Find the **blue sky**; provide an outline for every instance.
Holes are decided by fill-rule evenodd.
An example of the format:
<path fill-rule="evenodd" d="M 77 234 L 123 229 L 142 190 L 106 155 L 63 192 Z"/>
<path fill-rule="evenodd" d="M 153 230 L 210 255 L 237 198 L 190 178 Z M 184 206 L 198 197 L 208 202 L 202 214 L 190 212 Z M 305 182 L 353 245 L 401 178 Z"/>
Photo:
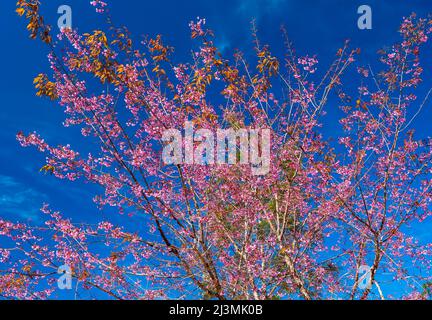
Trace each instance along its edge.
<path fill-rule="evenodd" d="M 162 34 L 166 42 L 175 47 L 178 61 L 186 60 L 192 44 L 189 35 L 188 22 L 198 17 L 205 17 L 210 28 L 216 32 L 216 44 L 228 55 L 237 49 L 247 52 L 252 48 L 250 21 L 256 19 L 260 38 L 271 45 L 276 53 L 281 53 L 281 42 L 280 26 L 284 24 L 297 50 L 303 54 L 317 54 L 320 60 L 320 66 L 325 66 L 345 39 L 351 39 L 353 46 L 362 48 L 362 61 L 376 63 L 376 51 L 386 45 L 390 45 L 398 39 L 397 30 L 403 16 L 416 12 L 421 16 L 432 12 L 432 0 L 361 0 L 214 0 L 210 1 L 184 0 L 165 0 L 153 1 L 131 0 L 110 0 L 110 7 L 114 22 L 119 25 L 126 25 L 133 35 L 147 34 L 151 35 Z M 34 150 L 21 148 L 14 137 L 19 130 L 26 132 L 36 130 L 51 143 L 70 143 L 74 148 L 81 139 L 77 130 L 62 128 L 63 112 L 55 103 L 35 97 L 32 80 L 38 73 L 48 72 L 45 47 L 38 42 L 29 40 L 24 21 L 15 14 L 15 0 L 1 0 L 0 5 L 0 38 L 2 42 L 0 53 L 1 68 L 0 85 L 0 122 L 2 126 L 0 133 L 0 216 L 15 220 L 29 220 L 38 223 L 38 210 L 43 202 L 49 202 L 52 207 L 77 220 L 97 221 L 109 214 L 105 211 L 98 211 L 91 199 L 97 189 L 88 185 L 69 183 L 38 172 L 43 164 L 45 158 Z M 73 27 L 84 33 L 100 27 L 102 21 L 89 5 L 90 0 L 42 0 L 44 13 L 48 22 L 55 25 L 58 18 L 57 9 L 63 3 L 72 7 Z M 373 11 L 373 30 L 359 30 L 357 26 L 357 8 L 363 4 L 370 5 Z M 414 125 L 421 136 L 429 136 L 432 117 L 432 108 L 427 108 Z M 416 232 L 425 242 L 432 238 L 428 230 L 431 224 L 417 228 Z M 336 105 L 330 110 L 327 121 L 334 121 L 338 111 Z M 432 86 L 430 67 L 426 73 L 426 79 L 423 89 Z M 333 128 L 326 133 L 331 136 L 337 128 Z M 87 145 L 77 145 L 85 149 L 92 147 Z"/>

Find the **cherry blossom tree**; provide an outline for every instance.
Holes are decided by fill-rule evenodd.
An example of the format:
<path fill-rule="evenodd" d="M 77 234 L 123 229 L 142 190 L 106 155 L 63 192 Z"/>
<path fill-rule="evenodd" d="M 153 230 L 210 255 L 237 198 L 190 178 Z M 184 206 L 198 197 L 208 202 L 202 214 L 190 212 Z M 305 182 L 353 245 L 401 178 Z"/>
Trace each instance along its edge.
<path fill-rule="evenodd" d="M 298 56 L 284 30 L 285 57 L 277 58 L 271 52 L 270 47 L 262 44 L 253 28 L 255 58 L 247 61 L 241 52 L 225 58 L 214 44 L 214 36 L 203 18 L 190 23 L 191 36 L 198 42 L 189 62 L 175 62 L 172 48 L 165 44 L 161 36 L 135 43 L 125 27 L 116 27 L 111 21 L 107 5 L 101 1 L 90 2 L 107 19 L 106 29 L 84 34 L 65 28 L 56 36 L 44 21 L 38 0 L 18 0 L 17 13 L 26 19 L 31 38 L 42 40 L 49 48 L 50 74 L 39 74 L 34 81 L 38 95 L 57 101 L 65 113 L 64 127 L 78 126 L 83 136 L 97 146 L 87 156 L 67 145 L 52 146 L 37 133 L 18 133 L 17 138 L 23 147 L 34 147 L 47 156 L 41 170 L 61 179 L 98 185 L 101 191 L 93 200 L 103 211 L 107 206 L 140 218 L 140 228 L 135 230 L 104 221 L 96 225 L 75 222 L 45 204 L 41 210 L 46 221 L 43 227 L 0 219 L 0 237 L 4 247 L 0 249 L 0 296 L 10 299 L 45 299 L 56 296 L 59 265 L 68 265 L 72 270 L 75 296 L 79 298 L 87 292 L 103 298 L 124 299 L 382 299 L 395 297 L 383 289 L 383 283 L 391 282 L 404 289 L 406 299 L 429 299 L 431 286 L 430 262 L 432 246 L 418 241 L 409 232 L 408 227 L 431 217 L 432 143 L 424 137 L 416 138 L 412 125 L 428 102 L 430 91 L 423 97 L 417 98 L 423 72 L 420 62 L 421 49 L 428 40 L 432 21 L 412 15 L 404 19 L 399 31 L 402 41 L 380 52 L 381 72 L 356 62 L 361 50 L 351 49 L 348 41 L 335 52 L 334 61 L 321 73 L 316 56 Z M 191 121 L 196 129 L 269 129 L 271 133 L 271 165 L 268 175 L 254 175 L 249 164 L 165 164 L 162 158 L 163 132 L 172 128 L 182 130 L 186 121 Z M 332 96 L 337 97 L 344 115 L 340 122 L 343 132 L 336 143 L 324 138 L 326 109 Z M 369 266 L 367 275 L 360 273 L 364 265 Z M 346 80 L 348 69 L 354 72 Z"/>

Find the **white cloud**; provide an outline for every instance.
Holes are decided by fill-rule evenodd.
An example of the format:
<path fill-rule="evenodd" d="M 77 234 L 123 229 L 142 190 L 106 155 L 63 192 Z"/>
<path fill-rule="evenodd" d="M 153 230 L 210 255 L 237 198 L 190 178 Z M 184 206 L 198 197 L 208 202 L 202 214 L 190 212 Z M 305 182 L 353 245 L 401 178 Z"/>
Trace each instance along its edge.
<path fill-rule="evenodd" d="M 10 176 L 0 175 L 0 216 L 17 217 L 28 220 L 37 221 L 40 213 L 39 209 L 46 200 L 47 202 L 47 196 L 27 186 Z"/>

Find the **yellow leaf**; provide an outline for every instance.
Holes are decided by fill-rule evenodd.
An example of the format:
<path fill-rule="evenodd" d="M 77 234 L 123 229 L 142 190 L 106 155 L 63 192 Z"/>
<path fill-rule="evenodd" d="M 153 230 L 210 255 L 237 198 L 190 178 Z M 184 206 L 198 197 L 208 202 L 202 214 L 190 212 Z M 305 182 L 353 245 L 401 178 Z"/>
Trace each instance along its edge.
<path fill-rule="evenodd" d="M 19 16 L 21 16 L 25 13 L 25 9 L 23 8 L 17 8 L 16 11 L 17 12 Z"/>

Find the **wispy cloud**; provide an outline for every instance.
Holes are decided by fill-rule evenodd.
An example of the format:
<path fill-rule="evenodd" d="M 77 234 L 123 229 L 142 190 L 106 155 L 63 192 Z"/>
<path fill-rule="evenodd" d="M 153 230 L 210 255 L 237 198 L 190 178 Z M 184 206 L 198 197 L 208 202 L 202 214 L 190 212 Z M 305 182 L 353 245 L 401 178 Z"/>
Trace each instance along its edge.
<path fill-rule="evenodd" d="M 45 194 L 39 192 L 27 186 L 10 176 L 0 175 L 0 216 L 14 217 L 18 217 L 25 220 L 38 221 L 39 209 L 48 198 Z"/>
<path fill-rule="evenodd" d="M 249 18 L 253 18 L 259 20 L 263 15 L 273 13 L 279 8 L 287 2 L 287 0 L 240 0 L 237 10 L 239 13 Z"/>
<path fill-rule="evenodd" d="M 231 47 L 230 43 L 227 39 L 226 37 L 222 36 L 223 37 L 218 37 L 215 44 L 218 49 L 221 53 L 224 53 L 227 49 Z"/>

